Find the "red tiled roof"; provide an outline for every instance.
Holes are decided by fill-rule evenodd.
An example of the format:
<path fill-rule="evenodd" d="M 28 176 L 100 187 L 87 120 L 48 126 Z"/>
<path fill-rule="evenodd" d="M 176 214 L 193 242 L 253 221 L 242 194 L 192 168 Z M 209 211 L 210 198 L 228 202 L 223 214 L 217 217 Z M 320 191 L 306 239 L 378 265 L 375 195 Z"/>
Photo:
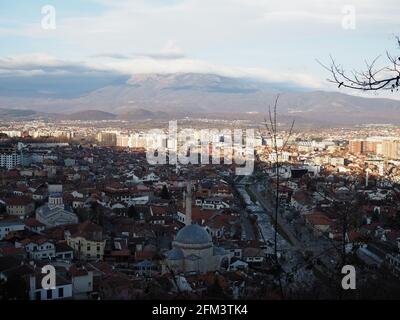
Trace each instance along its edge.
<path fill-rule="evenodd" d="M 13 197 L 6 200 L 7 207 L 8 206 L 25 206 L 33 203 L 33 201 L 31 198 L 24 196 L 20 196 L 16 197 Z"/>
<path fill-rule="evenodd" d="M 306 218 L 308 221 L 310 223 L 314 225 L 332 225 L 332 221 L 330 218 L 323 214 L 309 214 L 311 215 L 307 215 Z"/>
<path fill-rule="evenodd" d="M 212 217 L 216 212 L 212 210 L 202 210 L 202 209 L 198 207 L 192 206 L 192 219 L 195 220 L 202 220 L 204 219 L 206 221 Z"/>
<path fill-rule="evenodd" d="M 131 253 L 129 249 L 122 249 L 124 250 L 119 250 L 111 251 L 111 256 L 115 257 L 118 256 L 130 256 Z"/>
<path fill-rule="evenodd" d="M 5 256 L 18 255 L 25 254 L 25 250 L 24 248 L 6 247 L 2 247 L 4 248 L 0 248 L 0 253 L 4 255 Z"/>
<path fill-rule="evenodd" d="M 24 220 L 24 224 L 27 226 L 32 227 L 44 227 L 45 225 L 34 218 L 31 218 Z"/>
<path fill-rule="evenodd" d="M 102 232 L 102 228 L 99 226 L 93 223 L 89 220 L 86 221 L 78 225 L 72 234 L 73 237 L 78 237 L 78 236 L 82 237 L 86 237 L 90 236 L 95 233 L 100 233 Z"/>
<path fill-rule="evenodd" d="M 87 270 L 83 269 L 84 268 L 79 268 L 74 264 L 70 266 L 69 270 L 69 274 L 73 277 L 86 276 L 88 274 Z"/>

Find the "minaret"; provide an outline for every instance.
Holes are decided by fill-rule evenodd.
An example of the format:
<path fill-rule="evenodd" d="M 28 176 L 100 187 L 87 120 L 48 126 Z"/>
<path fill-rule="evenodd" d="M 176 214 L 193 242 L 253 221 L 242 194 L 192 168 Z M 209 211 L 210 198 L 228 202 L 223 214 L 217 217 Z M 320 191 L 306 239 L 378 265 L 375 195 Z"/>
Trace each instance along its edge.
<path fill-rule="evenodd" d="M 192 187 L 191 180 L 189 180 L 187 184 L 186 199 L 185 209 L 186 221 L 186 225 L 191 225 L 192 223 Z"/>

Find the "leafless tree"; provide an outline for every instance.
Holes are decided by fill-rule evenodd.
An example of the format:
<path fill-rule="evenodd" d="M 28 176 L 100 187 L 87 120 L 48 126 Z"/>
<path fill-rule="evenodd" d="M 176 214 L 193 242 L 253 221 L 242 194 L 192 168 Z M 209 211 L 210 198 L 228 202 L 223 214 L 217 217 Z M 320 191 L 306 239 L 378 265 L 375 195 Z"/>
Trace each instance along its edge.
<path fill-rule="evenodd" d="M 400 82 L 400 57 L 391 55 L 387 50 L 385 55 L 387 60 L 386 66 L 381 67 L 377 67 L 377 64 L 381 56 L 376 57 L 372 62 L 365 61 L 366 66 L 365 70 L 356 70 L 346 71 L 341 64 L 337 63 L 333 57 L 330 57 L 331 61 L 329 65 L 324 64 L 317 60 L 318 63 L 330 73 L 331 77 L 327 79 L 329 82 L 337 84 L 339 89 L 340 87 L 364 91 L 374 91 L 389 90 L 394 92 L 399 90 Z M 400 38 L 396 37 L 398 47 L 400 47 Z"/>
<path fill-rule="evenodd" d="M 277 107 L 280 95 L 277 95 L 272 109 L 270 105 L 268 108 L 268 119 L 265 118 L 265 125 L 268 133 L 271 139 L 271 143 L 272 151 L 275 155 L 275 163 L 274 163 L 276 178 L 276 188 L 275 211 L 275 225 L 274 248 L 274 254 L 277 258 L 277 229 L 279 206 L 280 205 L 279 200 L 280 173 L 281 164 L 280 160 L 285 149 L 292 134 L 293 129 L 295 121 L 293 120 L 290 127 L 289 132 L 281 147 L 278 146 L 278 137 L 280 134 L 278 129 L 277 118 Z"/>
<path fill-rule="evenodd" d="M 275 263 L 277 267 L 279 267 L 278 256 L 277 236 L 278 234 L 278 216 L 280 204 L 279 190 L 280 182 L 280 171 L 282 154 L 285 149 L 292 134 L 293 129 L 295 121 L 293 120 L 290 127 L 288 134 L 281 147 L 278 144 L 278 138 L 280 134 L 278 127 L 277 116 L 277 108 L 280 95 L 277 95 L 273 107 L 270 104 L 267 111 L 269 117 L 264 119 L 264 123 L 271 140 L 272 151 L 274 154 L 274 166 L 276 177 L 276 187 L 274 221 L 274 253 Z M 282 286 L 281 278 L 279 276 L 279 281 L 282 297 L 283 298 L 284 294 Z"/>

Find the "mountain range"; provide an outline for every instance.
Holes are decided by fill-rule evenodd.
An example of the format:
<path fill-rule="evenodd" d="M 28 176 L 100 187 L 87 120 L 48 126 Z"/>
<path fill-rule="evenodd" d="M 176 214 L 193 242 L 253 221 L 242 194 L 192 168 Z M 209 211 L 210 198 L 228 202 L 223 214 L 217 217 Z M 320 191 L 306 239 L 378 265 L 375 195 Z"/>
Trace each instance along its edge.
<path fill-rule="evenodd" d="M 6 86 L 0 82 L 0 117 L 4 119 L 21 119 L 43 117 L 76 120 L 101 120 L 124 119 L 132 120 L 151 119 L 165 119 L 188 116 L 197 117 L 213 116 L 217 118 L 233 119 L 238 118 L 258 119 L 265 116 L 268 105 L 272 104 L 277 94 L 281 94 L 277 112 L 285 119 L 294 118 L 305 124 L 326 126 L 335 125 L 350 125 L 372 123 L 381 123 L 400 124 L 400 101 L 380 98 L 364 98 L 336 92 L 316 91 L 273 83 L 268 83 L 242 78 L 232 78 L 211 74 L 177 73 L 179 74 L 146 74 L 93 84 L 72 85 L 68 82 L 57 86 L 57 94 L 46 91 L 46 82 L 42 79 L 34 86 L 13 79 L 13 90 L 7 90 Z"/>

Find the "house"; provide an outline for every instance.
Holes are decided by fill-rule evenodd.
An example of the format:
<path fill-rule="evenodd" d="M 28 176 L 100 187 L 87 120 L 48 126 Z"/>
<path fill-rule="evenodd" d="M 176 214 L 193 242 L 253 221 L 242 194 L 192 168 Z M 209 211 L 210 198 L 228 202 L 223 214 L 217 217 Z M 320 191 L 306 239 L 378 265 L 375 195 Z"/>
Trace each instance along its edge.
<path fill-rule="evenodd" d="M 215 197 L 211 198 L 203 198 L 199 197 L 198 199 L 197 197 L 195 202 L 196 206 L 199 206 L 203 208 L 201 209 L 210 210 L 217 210 L 221 209 L 228 208 L 230 207 L 228 203 L 225 202 L 220 199 Z"/>
<path fill-rule="evenodd" d="M 47 189 L 43 186 L 45 185 L 41 185 L 36 189 L 35 189 L 32 195 L 32 199 L 36 201 L 44 201 L 47 196 Z"/>
<path fill-rule="evenodd" d="M 142 178 L 142 182 L 158 182 L 160 179 L 156 174 L 152 172 L 153 173 L 151 173 L 147 175 Z"/>
<path fill-rule="evenodd" d="M 55 244 L 51 241 L 44 237 L 35 237 L 30 239 L 28 238 L 16 243 L 16 247 L 23 247 L 26 251 L 31 259 L 37 260 L 54 258 L 56 253 Z"/>
<path fill-rule="evenodd" d="M 312 231 L 315 237 L 319 237 L 323 234 L 329 232 L 330 229 L 333 223 L 333 221 L 328 217 L 324 214 L 320 213 L 313 213 L 315 214 L 310 214 L 305 216 L 306 224 Z"/>
<path fill-rule="evenodd" d="M 11 232 L 23 231 L 25 228 L 25 224 L 20 221 L 14 221 L 4 220 L 0 220 L 0 240 L 2 240 Z"/>
<path fill-rule="evenodd" d="M 236 260 L 235 262 L 231 262 L 231 263 L 229 267 L 229 271 L 246 270 L 248 269 L 248 266 L 249 264 L 241 260 Z"/>
<path fill-rule="evenodd" d="M 75 226 L 71 226 L 70 230 L 66 230 L 65 235 L 67 243 L 70 247 L 74 249 L 75 256 L 79 259 L 84 260 L 103 260 L 105 244 L 106 240 L 103 238 L 102 229 L 101 227 L 93 223 L 88 220 L 81 224 Z"/>
<path fill-rule="evenodd" d="M 7 199 L 6 204 L 6 208 L 7 214 L 22 217 L 24 217 L 28 216 L 33 213 L 35 209 L 35 205 L 33 200 L 31 198 L 24 196 L 18 196 Z"/>
<path fill-rule="evenodd" d="M 243 247 L 240 245 L 234 242 L 226 242 L 221 244 L 221 245 L 225 250 L 229 251 L 232 258 L 241 259 L 242 257 Z"/>
<path fill-rule="evenodd" d="M 69 267 L 69 274 L 71 278 L 74 298 L 82 299 L 87 298 L 89 293 L 93 292 L 93 271 L 88 271 L 84 266 L 78 267 L 75 263 Z"/>
<path fill-rule="evenodd" d="M 134 196 L 130 196 L 123 199 L 121 200 L 123 201 L 129 206 L 135 205 L 133 206 L 140 205 L 146 205 L 149 201 L 150 197 L 147 195 L 140 196 L 136 195 L 132 195 Z"/>
<path fill-rule="evenodd" d="M 41 268 L 36 268 L 29 277 L 28 292 L 29 290 L 29 300 L 50 300 L 71 299 L 73 295 L 72 285 L 72 281 L 58 275 L 56 275 L 56 284 L 54 289 L 47 289 L 43 288 L 41 283 L 43 278 L 46 274 L 41 273 Z"/>
<path fill-rule="evenodd" d="M 56 251 L 55 254 L 56 260 L 68 261 L 72 261 L 74 256 L 73 252 L 74 253 L 72 248 L 65 243 L 61 242 L 57 242 L 55 246 Z"/>
<path fill-rule="evenodd" d="M 313 200 L 306 192 L 302 191 L 297 191 L 292 197 L 291 195 L 290 202 L 291 206 L 293 207 L 302 214 L 303 214 L 309 211 L 313 206 Z"/>
<path fill-rule="evenodd" d="M 244 248 L 242 254 L 242 260 L 247 263 L 252 264 L 258 265 L 265 261 L 266 254 L 265 253 L 263 249 L 259 248 L 247 247 L 248 248 Z"/>
<path fill-rule="evenodd" d="M 152 275 L 160 273 L 161 269 L 159 265 L 158 266 L 155 262 L 148 260 L 144 260 L 134 264 L 133 269 L 140 275 L 152 276 Z"/>
<path fill-rule="evenodd" d="M 34 218 L 28 218 L 30 219 L 26 219 L 24 222 L 26 229 L 32 232 L 40 234 L 41 233 L 45 230 L 46 226 L 45 225 Z"/>

